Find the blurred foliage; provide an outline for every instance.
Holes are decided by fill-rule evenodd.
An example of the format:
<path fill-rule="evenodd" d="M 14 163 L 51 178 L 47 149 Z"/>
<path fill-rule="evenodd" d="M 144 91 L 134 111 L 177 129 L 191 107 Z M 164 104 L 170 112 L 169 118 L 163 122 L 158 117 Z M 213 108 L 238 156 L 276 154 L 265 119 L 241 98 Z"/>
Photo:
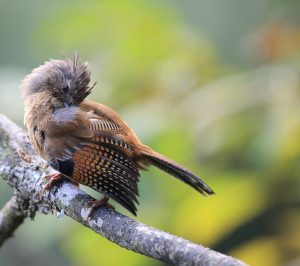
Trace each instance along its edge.
<path fill-rule="evenodd" d="M 63 47 L 68 51 L 72 51 L 76 42 L 76 47 L 85 58 L 90 58 L 91 64 L 102 65 L 93 72 L 93 76 L 100 76 L 101 84 L 104 84 L 109 94 L 109 100 L 113 101 L 115 105 L 127 105 L 146 98 L 153 97 L 169 88 L 180 90 L 205 82 L 216 76 L 217 67 L 214 61 L 214 51 L 207 40 L 189 31 L 177 22 L 177 16 L 176 12 L 161 5 L 154 4 L 149 1 L 90 1 L 89 5 L 79 4 L 63 9 L 48 20 L 41 24 L 34 35 L 34 40 L 38 39 L 42 40 L 42 46 L 39 42 L 38 47 L 32 46 L 36 53 L 44 53 L 46 47 L 50 54 L 56 53 Z M 176 80 L 176 71 L 182 78 L 184 72 L 185 79 Z M 99 96 L 103 97 L 103 92 L 99 92 Z"/>
<path fill-rule="evenodd" d="M 91 64 L 92 79 L 98 81 L 91 98 L 117 109 L 145 144 L 185 165 L 204 178 L 216 192 L 215 196 L 205 198 L 176 180 L 153 168 L 148 172 L 143 172 L 140 184 L 140 205 L 137 220 L 239 258 L 252 265 L 298 265 L 300 257 L 300 195 L 300 143 L 298 139 L 300 132 L 300 25 L 298 13 L 299 1 L 222 0 L 214 1 L 114 1 L 53 1 L 48 5 L 32 0 L 25 5 L 21 2 L 19 8 L 7 0 L 0 2 L 0 22 L 9 22 L 14 10 L 25 25 L 11 25 L 12 34 L 6 35 L 8 29 L 0 23 L 0 33 L 14 41 L 10 48 L 6 38 L 0 45 L 0 72 L 1 86 L 0 111 L 21 122 L 23 113 L 17 86 L 25 73 L 48 58 L 61 57 L 60 51 L 69 55 L 75 50 L 79 51 L 82 58 Z M 158 261 L 124 250 L 67 219 L 45 218 L 39 217 L 35 223 L 29 222 L 16 233 L 17 237 L 0 251 L 0 259 L 8 265 L 17 265 L 23 259 L 31 265 L 75 265 L 161 265 Z M 9 194 L 2 184 L 0 199 L 4 202 Z M 129 215 L 125 210 L 116 204 L 118 211 Z M 30 245 L 24 245 L 24 239 L 32 238 Z M 8 60 L 7 54 L 13 58 Z"/>

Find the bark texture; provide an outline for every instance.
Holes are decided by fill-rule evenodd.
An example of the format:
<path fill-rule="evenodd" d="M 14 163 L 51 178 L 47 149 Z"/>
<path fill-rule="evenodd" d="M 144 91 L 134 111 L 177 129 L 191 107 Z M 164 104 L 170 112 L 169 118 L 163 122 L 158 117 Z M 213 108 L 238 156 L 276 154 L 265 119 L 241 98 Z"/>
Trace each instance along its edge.
<path fill-rule="evenodd" d="M 13 235 L 14 231 L 21 225 L 26 217 L 26 216 L 19 204 L 15 196 L 13 196 L 5 205 L 0 212 L 0 248 L 4 242 Z"/>

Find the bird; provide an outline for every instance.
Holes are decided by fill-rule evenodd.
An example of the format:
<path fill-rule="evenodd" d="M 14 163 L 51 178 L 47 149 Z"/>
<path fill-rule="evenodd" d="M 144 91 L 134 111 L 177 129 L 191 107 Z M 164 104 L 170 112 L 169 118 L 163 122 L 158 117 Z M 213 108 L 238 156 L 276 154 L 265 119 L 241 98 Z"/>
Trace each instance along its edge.
<path fill-rule="evenodd" d="M 211 195 L 215 192 L 198 177 L 185 167 L 148 147 L 142 143 L 134 132 L 122 118 L 112 109 L 102 104 L 86 99 L 93 89 L 96 83 L 91 84 L 91 74 L 88 63 L 80 60 L 76 52 L 71 58 L 53 59 L 46 61 L 25 77 L 20 85 L 25 107 L 24 122 L 28 131 L 29 138 L 35 150 L 56 172 L 45 177 L 50 179 L 44 189 L 50 189 L 58 181 L 65 178 L 77 185 L 82 184 L 105 195 L 101 199 L 89 202 L 90 209 L 89 218 L 92 214 L 94 209 L 104 205 L 115 208 L 107 201 L 111 198 L 117 202 L 134 215 L 136 215 L 139 194 L 138 187 L 140 176 L 140 170 L 146 170 L 151 164 L 190 186 L 203 195 Z"/>

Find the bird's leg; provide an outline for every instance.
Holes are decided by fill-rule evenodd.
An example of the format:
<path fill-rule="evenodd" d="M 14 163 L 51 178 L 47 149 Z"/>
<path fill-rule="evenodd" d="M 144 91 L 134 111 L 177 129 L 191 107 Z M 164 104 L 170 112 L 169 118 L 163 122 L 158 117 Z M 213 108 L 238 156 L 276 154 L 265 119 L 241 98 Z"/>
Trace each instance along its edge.
<path fill-rule="evenodd" d="M 89 224 L 91 220 L 91 217 L 95 209 L 96 209 L 102 206 L 105 206 L 114 210 L 115 210 L 114 206 L 109 203 L 108 204 L 109 197 L 106 195 L 105 195 L 99 200 L 94 200 L 87 203 L 86 205 L 90 208 L 89 213 L 87 219 L 87 223 Z"/>
<path fill-rule="evenodd" d="M 79 187 L 79 183 L 74 181 L 70 179 L 65 177 L 63 174 L 59 173 L 51 173 L 53 174 L 49 174 L 44 177 L 45 179 L 49 179 L 49 180 L 45 186 L 43 190 L 50 190 L 57 182 L 62 181 L 66 179 L 72 183 L 74 185 L 78 187 Z"/>

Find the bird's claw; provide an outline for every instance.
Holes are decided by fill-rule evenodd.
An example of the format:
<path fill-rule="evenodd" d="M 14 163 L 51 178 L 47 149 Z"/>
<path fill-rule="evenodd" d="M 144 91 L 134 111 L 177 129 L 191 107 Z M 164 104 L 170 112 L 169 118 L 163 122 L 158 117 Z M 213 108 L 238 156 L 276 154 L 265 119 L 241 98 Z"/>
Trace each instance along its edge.
<path fill-rule="evenodd" d="M 90 208 L 87 218 L 87 223 L 90 224 L 92 217 L 92 215 L 95 210 L 96 209 L 100 207 L 105 206 L 114 210 L 115 210 L 115 207 L 109 203 L 108 202 L 109 198 L 106 194 L 104 197 L 99 200 L 94 200 L 87 203 L 86 202 L 86 207 Z"/>
<path fill-rule="evenodd" d="M 65 179 L 68 179 L 69 183 L 70 182 L 77 187 L 79 187 L 79 183 L 70 179 L 65 177 L 65 176 L 60 173 L 51 173 L 53 174 L 49 174 L 44 177 L 45 179 L 49 179 L 49 180 L 43 189 L 43 191 L 46 191 L 51 189 L 56 183 L 61 181 Z"/>

